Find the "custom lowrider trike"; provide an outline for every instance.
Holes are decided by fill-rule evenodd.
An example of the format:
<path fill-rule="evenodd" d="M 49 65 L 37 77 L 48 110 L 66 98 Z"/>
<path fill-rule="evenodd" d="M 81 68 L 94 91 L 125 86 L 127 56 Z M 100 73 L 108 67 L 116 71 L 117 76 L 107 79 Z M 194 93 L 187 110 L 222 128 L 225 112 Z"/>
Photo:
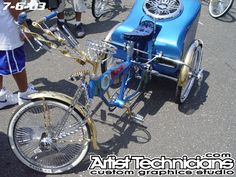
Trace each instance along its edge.
<path fill-rule="evenodd" d="M 186 100 L 196 79 L 200 83 L 202 77 L 203 71 L 201 67 L 203 42 L 195 38 L 201 7 L 199 0 L 137 0 L 134 5 L 127 19 L 113 28 L 108 34 L 105 40 L 100 42 L 88 41 L 88 53 L 79 50 L 76 41 L 70 36 L 53 34 L 48 28 L 44 28 L 42 24 L 34 21 L 33 26 L 39 28 L 52 37 L 62 43 L 67 43 L 75 52 L 78 57 L 73 57 L 68 50 L 60 49 L 53 43 L 38 34 L 31 32 L 25 27 L 20 27 L 24 33 L 31 33 L 41 48 L 52 48 L 57 49 L 65 56 L 73 58 L 82 65 L 87 63 L 92 65 L 93 71 L 80 71 L 72 74 L 71 79 L 80 81 L 80 84 L 73 98 L 66 95 L 54 92 L 41 92 L 31 95 L 31 100 L 18 108 L 13 115 L 9 125 L 8 134 L 11 147 L 13 151 L 20 161 L 29 167 L 35 170 L 46 173 L 61 173 L 70 169 L 81 163 L 88 151 L 91 143 L 94 149 L 99 149 L 96 139 L 96 132 L 95 125 L 91 116 L 90 104 L 95 95 L 101 98 L 111 111 L 115 108 L 126 108 L 130 118 L 141 122 L 143 117 L 133 114 L 130 108 L 129 101 L 137 96 L 143 85 L 151 80 L 151 76 L 155 75 L 177 81 L 176 94 L 177 102 L 182 103 Z M 53 13 L 40 20 L 40 22 L 51 18 L 57 14 Z M 102 74 L 98 74 L 98 67 L 102 66 Z M 112 87 L 113 93 L 109 94 L 108 89 Z"/>
<path fill-rule="evenodd" d="M 106 41 L 117 46 L 118 50 L 114 58 L 125 60 L 127 45 L 131 45 L 134 46 L 135 61 L 145 62 L 149 61 L 151 74 L 158 76 L 165 77 L 177 81 L 176 94 L 176 101 L 179 103 L 183 103 L 187 98 L 195 80 L 198 80 L 200 85 L 203 75 L 203 69 L 201 68 L 203 43 L 201 40 L 195 38 L 197 28 L 201 9 L 201 5 L 199 0 L 147 0 L 143 1 L 136 1 L 131 12 L 126 20 L 114 27 L 106 37 Z M 153 56 L 160 56 L 153 60 L 152 61 Z M 110 66 L 105 64 L 105 68 Z"/>

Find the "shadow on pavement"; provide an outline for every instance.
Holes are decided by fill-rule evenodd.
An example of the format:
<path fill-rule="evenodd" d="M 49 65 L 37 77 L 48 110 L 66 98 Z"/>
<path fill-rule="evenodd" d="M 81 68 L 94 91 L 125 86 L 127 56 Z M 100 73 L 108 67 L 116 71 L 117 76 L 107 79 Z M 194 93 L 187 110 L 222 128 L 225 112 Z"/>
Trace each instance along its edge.
<path fill-rule="evenodd" d="M 37 52 L 35 51 L 34 50 L 28 42 L 25 42 L 25 47 L 26 61 L 29 62 L 33 61 L 39 58 L 43 55 L 48 52 L 47 50 L 43 49 Z M 43 35 L 43 31 L 32 26 L 32 21 L 30 21 L 28 25 L 28 26 L 31 31 L 41 35 Z M 32 39 L 30 40 L 35 47 L 36 49 L 40 46 Z M 51 25 L 56 23 L 56 21 L 54 20 L 52 20 L 48 23 L 46 24 L 49 26 L 53 26 Z"/>
<path fill-rule="evenodd" d="M 147 85 L 143 94 L 138 97 L 133 104 L 133 110 L 137 104 L 142 103 L 144 104 L 142 108 L 137 112 L 139 114 L 145 118 L 148 115 L 156 115 L 161 108 L 167 101 L 174 102 L 175 102 L 175 98 L 176 82 L 169 80 L 165 78 L 161 78 L 153 77 L 152 79 Z M 208 78 L 210 74 L 207 70 L 203 72 L 204 77 L 200 87 L 197 86 L 196 81 L 187 99 L 183 104 L 179 105 L 175 105 L 178 106 L 179 111 L 184 113 L 188 115 L 192 114 L 197 110 L 198 110 L 201 105 L 203 105 L 207 98 L 207 94 L 209 87 L 209 85 L 205 82 L 207 78 Z"/>
<path fill-rule="evenodd" d="M 232 23 L 236 21 L 236 9 L 232 8 L 225 14 L 225 15 L 217 19 L 217 20 L 228 23 Z"/>
<path fill-rule="evenodd" d="M 135 123 L 130 120 L 125 111 L 122 116 L 109 112 L 107 113 L 105 110 L 101 109 L 103 103 L 99 102 L 93 111 L 93 116 L 97 111 L 101 111 L 101 117 L 95 120 L 96 123 L 103 124 L 111 128 L 114 132 L 113 137 L 105 142 L 99 143 L 100 150 L 95 152 L 91 151 L 83 162 L 79 165 L 70 171 L 69 173 L 78 173 L 87 170 L 90 164 L 89 156 L 94 154 L 99 155 L 102 157 L 106 157 L 108 155 L 113 154 L 117 155 L 121 149 L 126 149 L 131 142 L 138 144 L 143 144 L 148 143 L 151 139 L 151 135 L 148 131 L 146 127 Z M 175 93 L 176 83 L 170 80 L 164 78 L 160 78 L 154 77 L 145 89 L 145 93 L 138 97 L 133 104 L 134 105 L 140 102 L 144 102 L 144 105 L 138 113 L 139 114 L 145 117 L 149 114 L 150 115 L 154 115 L 158 113 L 159 109 L 163 106 L 166 101 L 174 102 L 175 98 Z M 207 98 L 207 92 L 209 88 L 208 84 L 204 81 L 209 77 L 210 73 L 208 71 L 204 71 L 204 78 L 202 84 L 200 88 L 194 87 L 192 91 L 189 96 L 189 98 L 186 103 L 178 107 L 180 111 L 186 114 L 193 114 L 202 105 L 203 105 Z M 116 119 L 115 123 L 108 123 L 106 116 L 108 115 Z"/>
<path fill-rule="evenodd" d="M 30 62 L 39 58 L 47 52 L 46 50 L 40 50 L 39 52 L 35 52 L 28 42 L 26 44 L 25 42 L 24 49 L 25 47 L 26 61 L 29 62 Z"/>
<path fill-rule="evenodd" d="M 219 18 L 216 18 L 216 20 L 217 20 L 228 23 L 232 23 L 236 21 L 236 9 L 232 6 L 226 14 Z M 207 6 L 208 9 L 209 4 L 209 0 L 202 0 L 202 4 L 203 6 Z M 214 17 L 212 17 L 209 15 L 212 19 Z"/>
<path fill-rule="evenodd" d="M 115 21 L 109 20 L 111 21 L 103 21 L 90 23 L 85 25 L 85 28 L 87 35 L 90 34 L 95 34 L 100 33 L 107 32 L 112 29 L 112 26 L 113 28 L 116 24 L 120 23 L 119 21 Z"/>
<path fill-rule="evenodd" d="M 86 35 L 107 32 L 114 26 L 120 22 L 118 21 L 114 21 L 111 20 L 107 21 L 102 21 L 96 22 L 92 22 L 88 24 L 84 24 L 84 30 L 85 28 Z M 76 28 L 74 24 L 68 22 L 67 25 L 68 23 L 67 27 L 68 26 L 71 32 L 71 34 L 75 36 L 76 30 Z M 81 40 L 77 38 L 77 41 L 79 41 Z"/>
<path fill-rule="evenodd" d="M 61 80 L 57 82 L 52 82 L 46 78 L 38 78 L 31 82 L 36 88 L 37 90 L 42 91 L 50 91 L 59 92 L 68 95 L 72 97 L 74 94 L 77 88 L 77 85 L 70 82 L 66 80 Z"/>
<path fill-rule="evenodd" d="M 96 122 L 107 125 L 107 126 L 111 127 L 114 133 L 113 137 L 105 142 L 99 143 L 98 144 L 100 148 L 99 150 L 95 151 L 91 148 L 91 150 L 81 164 L 69 171 L 68 173 L 74 173 L 76 174 L 87 170 L 90 164 L 90 156 L 95 155 L 99 155 L 102 157 L 106 157 L 109 155 L 118 155 L 120 150 L 123 149 L 127 149 L 129 144 L 132 142 L 136 143 L 137 145 L 142 144 L 148 143 L 151 139 L 151 136 L 146 127 L 143 126 L 132 122 L 130 120 L 126 114 L 123 114 L 121 117 L 110 113 L 109 115 L 114 117 L 118 120 L 114 123 L 108 123 L 104 121 L 98 120 L 96 118 L 95 122 Z"/>
<path fill-rule="evenodd" d="M 210 73 L 208 71 L 204 71 L 203 76 L 204 76 L 203 79 L 201 86 L 202 87 L 198 87 L 196 86 L 197 84 L 194 85 L 187 100 L 183 104 L 179 105 L 179 111 L 180 111 L 188 115 L 190 115 L 194 113 L 195 111 L 199 109 L 201 105 L 204 105 L 204 103 L 207 99 L 207 94 L 209 87 L 210 86 L 206 83 L 206 79 L 209 77 Z"/>

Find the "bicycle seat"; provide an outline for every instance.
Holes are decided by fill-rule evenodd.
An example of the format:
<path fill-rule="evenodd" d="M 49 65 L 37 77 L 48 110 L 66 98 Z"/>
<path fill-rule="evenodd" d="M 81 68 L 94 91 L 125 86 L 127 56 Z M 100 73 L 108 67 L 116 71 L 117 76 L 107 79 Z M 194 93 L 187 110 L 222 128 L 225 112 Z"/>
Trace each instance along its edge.
<path fill-rule="evenodd" d="M 133 31 L 124 33 L 124 39 L 128 40 L 129 41 L 139 42 L 140 41 L 147 41 L 151 39 L 154 31 L 154 23 L 151 21 L 144 21 L 140 23 L 138 27 L 136 27 Z"/>

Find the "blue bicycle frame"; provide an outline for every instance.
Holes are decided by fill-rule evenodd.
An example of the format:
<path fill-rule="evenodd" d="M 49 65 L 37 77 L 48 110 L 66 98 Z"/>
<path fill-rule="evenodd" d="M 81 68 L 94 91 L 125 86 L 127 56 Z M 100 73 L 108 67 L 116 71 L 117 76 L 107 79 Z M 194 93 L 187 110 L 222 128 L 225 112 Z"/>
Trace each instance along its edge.
<path fill-rule="evenodd" d="M 139 67 L 137 68 L 143 69 L 142 63 L 138 63 L 133 61 L 129 59 L 128 61 L 123 62 L 112 68 L 103 73 L 102 75 L 97 78 L 91 78 L 87 87 L 89 99 L 93 99 L 94 96 L 99 96 L 105 103 L 108 107 L 115 107 L 124 108 L 125 103 L 130 100 L 138 94 L 140 90 L 139 88 L 141 84 L 144 79 L 144 77 L 142 77 L 139 84 L 138 89 L 131 94 L 127 96 L 125 96 L 125 92 L 128 87 L 128 83 L 133 76 L 136 74 L 131 71 L 134 66 Z M 110 86 L 114 84 L 116 80 L 120 80 L 121 77 L 121 85 L 118 97 L 113 100 L 109 101 L 105 96 Z"/>

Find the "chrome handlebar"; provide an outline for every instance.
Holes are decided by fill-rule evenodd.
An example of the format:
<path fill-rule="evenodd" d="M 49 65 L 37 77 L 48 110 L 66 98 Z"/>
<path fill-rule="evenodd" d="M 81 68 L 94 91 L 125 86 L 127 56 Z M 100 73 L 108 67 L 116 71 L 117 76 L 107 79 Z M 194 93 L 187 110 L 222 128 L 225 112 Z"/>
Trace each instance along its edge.
<path fill-rule="evenodd" d="M 72 51 L 76 53 L 76 50 L 79 45 L 79 44 L 75 38 L 66 27 L 66 26 L 63 25 L 63 30 L 62 30 L 58 28 L 59 27 L 55 28 L 55 31 L 51 31 L 49 27 L 47 26 L 46 22 L 53 18 L 57 16 L 58 13 L 56 11 L 52 11 L 52 12 L 45 16 L 40 19 L 40 20 L 32 22 L 32 26 L 41 30 L 46 34 L 50 36 L 51 37 L 55 38 L 58 42 L 63 43 L 66 41 L 67 41 L 69 47 L 75 51 Z M 23 26 L 23 25 L 27 18 L 27 12 L 23 12 L 19 14 L 17 24 L 21 26 L 21 31 L 24 36 L 31 46 L 36 52 L 40 51 L 42 49 L 49 50 L 49 48 L 55 48 L 55 44 L 54 46 L 53 43 L 46 40 L 40 40 L 44 38 L 38 34 L 31 32 L 28 28 L 24 27 Z M 33 34 L 34 40 L 38 45 L 37 47 L 32 43 L 25 33 Z M 46 41 L 46 45 L 42 44 Z"/>
<path fill-rule="evenodd" d="M 30 34 L 31 32 L 28 28 L 24 27 L 25 28 L 21 28 L 21 33 L 22 33 L 24 37 L 33 49 L 35 52 L 39 52 L 40 50 L 44 49 L 48 51 L 50 51 L 50 50 L 48 46 L 43 44 L 40 40 L 35 37 L 33 39 L 37 44 L 38 45 L 37 47 L 35 43 L 34 45 L 29 38 L 26 33 L 28 33 Z M 25 23 L 27 19 L 28 14 L 27 16 L 27 11 L 23 11 L 25 12 L 21 12 L 19 15 L 16 23 L 20 26 L 23 26 L 24 22 Z M 46 16 L 45 16 L 42 18 L 37 22 L 35 23 L 39 24 L 43 23 L 55 17 L 58 13 L 56 11 L 52 11 L 51 13 Z"/>

